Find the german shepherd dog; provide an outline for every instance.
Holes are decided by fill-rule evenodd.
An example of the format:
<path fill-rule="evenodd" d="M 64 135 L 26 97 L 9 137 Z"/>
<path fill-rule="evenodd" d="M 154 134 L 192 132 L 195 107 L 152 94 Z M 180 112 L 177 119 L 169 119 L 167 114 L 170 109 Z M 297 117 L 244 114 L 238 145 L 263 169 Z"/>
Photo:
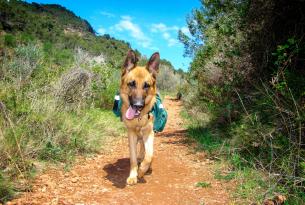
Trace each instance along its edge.
<path fill-rule="evenodd" d="M 156 77 L 158 72 L 160 60 L 160 56 L 158 52 L 154 53 L 149 60 L 146 66 L 137 66 L 138 59 L 135 52 L 132 50 L 128 50 L 127 56 L 123 65 L 123 69 L 121 78 L 120 93 L 122 104 L 121 112 L 122 114 L 122 119 L 127 128 L 128 132 L 130 159 L 130 174 L 126 181 L 128 185 L 133 185 L 137 183 L 137 179 L 143 177 L 146 172 L 150 168 L 153 156 L 153 145 L 154 135 L 153 126 L 154 118 L 152 114 L 149 114 L 155 103 L 156 99 Z M 140 149 L 137 153 L 137 143 L 140 142 Z M 138 168 L 137 158 L 139 159 L 140 164 Z"/>

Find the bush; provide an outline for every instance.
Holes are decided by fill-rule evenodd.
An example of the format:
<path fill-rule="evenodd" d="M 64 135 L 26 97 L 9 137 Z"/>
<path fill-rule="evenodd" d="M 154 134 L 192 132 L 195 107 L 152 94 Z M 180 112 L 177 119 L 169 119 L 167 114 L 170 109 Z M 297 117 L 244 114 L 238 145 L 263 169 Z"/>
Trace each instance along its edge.
<path fill-rule="evenodd" d="M 13 191 L 11 186 L 2 175 L 1 171 L 0 173 L 0 203 L 3 203 L 8 200 L 12 198 L 13 196 Z"/>
<path fill-rule="evenodd" d="M 3 66 L 4 70 L 5 68 L 6 77 L 10 77 L 20 85 L 29 82 L 27 81 L 34 72 L 39 67 L 40 61 L 42 57 L 42 52 L 41 48 L 37 45 L 31 44 L 27 44 L 29 45 L 22 46 L 18 46 L 14 49 L 15 53 L 15 58 L 11 61 L 7 59 L 6 58 L 5 63 Z"/>
<path fill-rule="evenodd" d="M 61 78 L 58 87 L 56 90 L 56 94 L 55 94 L 58 100 L 59 104 L 65 106 L 66 108 L 77 109 L 90 97 L 90 87 L 92 75 L 87 71 L 83 69 L 77 68 L 69 70 L 66 74 L 64 74 Z"/>
<path fill-rule="evenodd" d="M 202 8 L 194 10 L 187 20 L 190 35 L 179 32 L 179 40 L 185 44 L 185 54 L 193 57 L 188 80 L 190 88 L 183 89 L 194 92 L 185 96 L 186 105 L 190 113 L 200 122 L 198 126 L 206 126 L 211 129 L 221 131 L 222 135 L 229 137 L 231 147 L 234 151 L 229 153 L 231 158 L 238 157 L 232 165 L 237 168 L 247 166 L 268 171 L 270 181 L 276 185 L 267 187 L 268 193 L 275 192 L 280 189 L 285 193 L 289 193 L 288 203 L 297 204 L 304 202 L 304 184 L 305 180 L 302 162 L 305 158 L 304 141 L 305 112 L 304 107 L 305 78 L 304 65 L 305 47 L 304 34 L 304 17 L 299 9 L 305 7 L 304 2 L 295 2 L 291 4 L 286 1 L 267 0 L 269 1 L 202 1 Z M 198 141 L 207 144 L 204 140 L 207 136 L 201 136 Z M 202 113 L 208 113 L 209 121 L 207 122 Z M 241 159 L 243 163 L 235 163 Z"/>
<path fill-rule="evenodd" d="M 16 40 L 15 36 L 14 36 L 11 34 L 5 34 L 4 39 L 4 44 L 9 47 L 15 47 L 16 45 Z"/>
<path fill-rule="evenodd" d="M 159 73 L 157 77 L 157 85 L 158 89 L 162 91 L 173 92 L 177 92 L 180 85 L 181 86 L 183 82 L 182 76 L 174 71 L 175 70 L 167 65 L 161 64 L 159 69 Z"/>
<path fill-rule="evenodd" d="M 119 88 L 120 81 L 119 81 L 121 73 L 119 70 L 115 70 L 112 66 L 108 64 L 103 64 L 105 65 L 99 66 L 97 65 L 92 68 L 93 70 L 94 76 L 94 80 L 92 85 L 93 99 L 96 105 L 105 108 L 111 108 L 113 104 L 113 100 L 116 93 L 118 92 Z"/>
<path fill-rule="evenodd" d="M 60 161 L 70 163 L 76 154 L 100 151 L 106 136 L 118 136 L 121 132 L 122 125 L 117 122 L 115 127 L 107 125 L 119 120 L 112 113 L 101 108 L 108 107 L 112 104 L 114 95 L 118 88 L 119 82 L 116 77 L 120 72 L 100 61 L 97 62 L 95 57 L 90 55 L 84 50 L 75 51 L 67 50 L 62 52 L 72 57 L 63 60 L 61 66 L 54 64 L 57 60 L 59 49 L 52 44 L 45 44 L 43 50 L 39 45 L 30 44 L 16 47 L 11 58 L 6 58 L 1 68 L 5 70 L 3 77 L 0 82 L 0 96 L 2 100 L 0 104 L 0 138 L 2 142 L 0 146 L 0 167 L 6 170 L 5 181 L 10 180 L 21 174 L 27 179 L 34 168 L 31 160 Z M 0 192 L 6 195 L 10 192 L 11 188 L 2 181 L 4 183 L 0 185 Z"/>

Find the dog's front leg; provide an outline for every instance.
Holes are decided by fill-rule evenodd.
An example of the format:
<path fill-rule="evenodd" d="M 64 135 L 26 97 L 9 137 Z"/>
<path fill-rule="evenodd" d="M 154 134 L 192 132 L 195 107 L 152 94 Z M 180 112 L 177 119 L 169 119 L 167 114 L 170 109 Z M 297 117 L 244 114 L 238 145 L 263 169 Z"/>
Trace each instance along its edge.
<path fill-rule="evenodd" d="M 138 167 L 137 162 L 137 135 L 133 132 L 129 132 L 128 135 L 129 142 L 130 160 L 130 174 L 128 178 L 127 179 L 127 184 L 129 185 L 133 185 L 137 183 L 137 175 L 138 175 L 137 171 Z"/>
<path fill-rule="evenodd" d="M 138 176 L 140 177 L 140 178 L 144 176 L 144 175 L 147 171 L 151 165 L 152 160 L 153 156 L 153 149 L 154 133 L 152 130 L 151 132 L 148 136 L 144 137 L 143 137 L 145 149 L 145 155 L 144 159 L 140 165 L 139 170 Z"/>
<path fill-rule="evenodd" d="M 137 156 L 138 164 L 139 164 L 144 160 L 145 152 L 144 142 L 143 139 L 138 139 L 139 147 L 138 155 Z"/>

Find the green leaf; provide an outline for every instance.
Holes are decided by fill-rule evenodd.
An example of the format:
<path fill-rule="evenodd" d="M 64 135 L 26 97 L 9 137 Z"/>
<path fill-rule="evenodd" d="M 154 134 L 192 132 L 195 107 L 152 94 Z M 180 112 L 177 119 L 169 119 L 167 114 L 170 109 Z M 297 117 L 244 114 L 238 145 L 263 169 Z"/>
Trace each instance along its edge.
<path fill-rule="evenodd" d="M 211 183 L 202 181 L 203 182 L 197 182 L 196 187 L 206 188 L 211 187 Z"/>

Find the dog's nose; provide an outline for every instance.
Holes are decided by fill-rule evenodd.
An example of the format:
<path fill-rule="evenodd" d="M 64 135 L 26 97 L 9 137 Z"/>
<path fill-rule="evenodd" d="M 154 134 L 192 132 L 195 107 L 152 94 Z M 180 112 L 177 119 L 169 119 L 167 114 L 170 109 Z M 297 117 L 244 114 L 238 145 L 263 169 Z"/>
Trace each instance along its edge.
<path fill-rule="evenodd" d="M 133 106 L 137 109 L 142 109 L 144 106 L 144 100 L 142 99 L 135 99 L 133 102 Z"/>

